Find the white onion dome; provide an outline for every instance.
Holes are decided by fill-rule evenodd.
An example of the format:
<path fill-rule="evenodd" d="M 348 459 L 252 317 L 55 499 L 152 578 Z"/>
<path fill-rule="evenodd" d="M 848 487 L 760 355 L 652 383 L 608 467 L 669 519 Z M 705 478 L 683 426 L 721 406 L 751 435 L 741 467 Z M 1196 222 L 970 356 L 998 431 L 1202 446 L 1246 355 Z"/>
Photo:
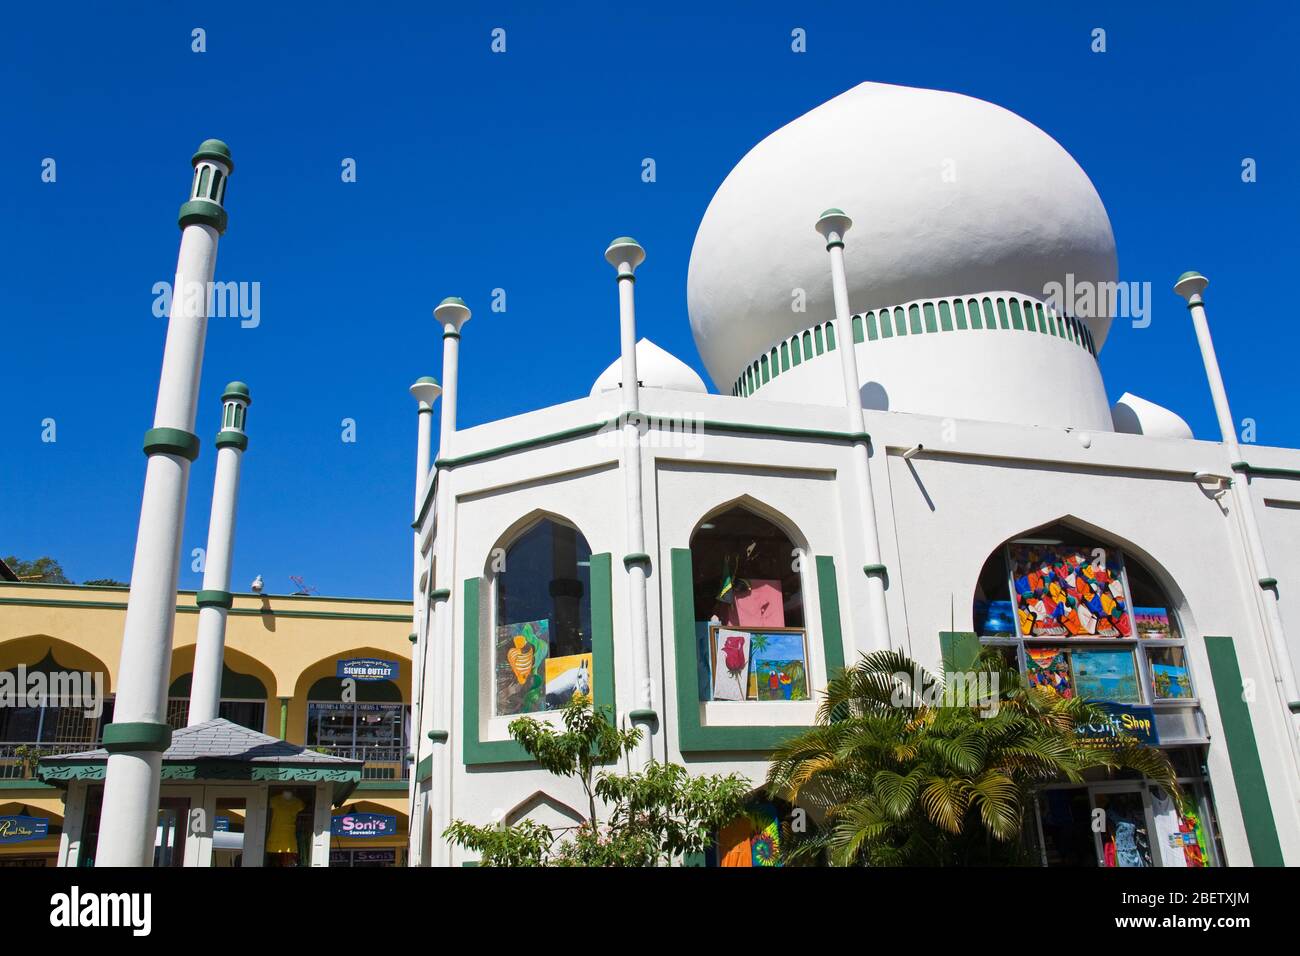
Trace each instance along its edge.
<path fill-rule="evenodd" d="M 641 387 L 700 393 L 707 393 L 707 387 L 698 374 L 682 361 L 647 339 L 641 338 L 636 345 L 637 374 Z M 590 390 L 590 396 L 594 397 L 604 392 L 620 389 L 622 380 L 621 358 L 611 363 L 597 379 Z"/>
<path fill-rule="evenodd" d="M 1116 247 L 1107 213 L 1089 178 L 1069 154 L 1041 129 L 1002 107 L 961 94 L 864 82 L 777 130 L 752 149 L 729 174 L 713 198 L 699 227 L 690 259 L 687 294 L 690 321 L 699 352 L 718 389 L 726 394 L 746 367 L 782 341 L 829 316 L 831 297 L 829 265 L 825 245 L 812 226 L 827 207 L 841 207 L 856 223 L 844 239 L 850 309 L 856 314 L 924 299 L 999 291 L 1045 299 L 1048 283 L 1113 282 L 1116 276 Z M 1094 350 L 1104 342 L 1110 317 L 1081 317 L 1087 322 Z"/>

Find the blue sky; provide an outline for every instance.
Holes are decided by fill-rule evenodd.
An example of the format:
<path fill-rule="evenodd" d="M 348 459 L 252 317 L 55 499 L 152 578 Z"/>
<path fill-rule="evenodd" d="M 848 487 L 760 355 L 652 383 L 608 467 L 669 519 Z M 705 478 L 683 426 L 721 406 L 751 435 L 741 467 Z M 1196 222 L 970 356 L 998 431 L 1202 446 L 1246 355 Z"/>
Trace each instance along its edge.
<path fill-rule="evenodd" d="M 739 158 L 765 134 L 863 79 L 955 90 L 1002 104 L 1049 132 L 1078 160 L 1097 186 L 1115 226 L 1122 279 L 1153 283 L 1153 326 L 1139 332 L 1117 321 L 1100 361 L 1112 399 L 1128 389 L 1180 412 L 1201 438 L 1218 437 L 1194 338 L 1172 280 L 1188 267 L 1209 275 L 1210 318 L 1236 419 L 1255 418 L 1260 443 L 1300 447 L 1292 277 L 1300 199 L 1294 171 L 1300 143 L 1293 119 L 1297 14 L 1285 6 L 1078 4 L 589 4 L 466 4 L 467 12 L 388 4 L 316 3 L 298 14 L 273 3 L 11 6 L 0 39 L 0 303 L 5 322 L 0 367 L 7 405 L 0 419 L 0 554 L 57 556 L 73 580 L 130 575 L 144 469 L 140 437 L 151 424 L 166 321 L 152 316 L 152 284 L 173 278 L 178 242 L 175 211 L 188 194 L 190 153 L 207 136 L 230 142 L 237 167 L 226 198 L 232 224 L 220 247 L 217 279 L 261 282 L 261 323 L 210 322 L 197 429 L 206 445 L 192 472 L 183 552 L 205 545 L 221 388 L 232 378 L 249 382 L 253 396 L 232 586 L 241 591 L 260 572 L 272 593 L 290 592 L 294 573 L 326 594 L 408 597 L 415 416 L 408 383 L 442 368 L 431 308 L 446 295 L 462 295 L 476 312 L 462 340 L 462 426 L 580 397 L 617 352 L 616 289 L 601 254 L 612 236 L 634 234 L 649 252 L 637 286 L 639 331 L 702 371 L 685 315 L 685 276 L 695 229 L 716 187 Z M 1090 52 L 1092 28 L 1107 30 L 1107 53 Z M 340 181 L 342 158 L 357 159 L 357 183 Z M 1258 182 L 1241 182 L 1242 158 L 1257 160 Z M 793 28 L 807 30 L 807 53 L 790 52 Z M 489 51 L 494 27 L 506 29 L 507 53 Z M 507 312 L 489 311 L 492 289 L 506 289 Z M 192 28 L 206 29 L 207 53 L 191 52 Z M 641 182 L 642 158 L 656 159 L 657 182 Z M 341 442 L 342 418 L 357 421 L 357 442 Z M 57 182 L 41 182 L 43 158 L 57 160 Z M 57 442 L 41 441 L 45 418 L 56 420 Z M 200 586 L 186 561 L 180 586 Z"/>

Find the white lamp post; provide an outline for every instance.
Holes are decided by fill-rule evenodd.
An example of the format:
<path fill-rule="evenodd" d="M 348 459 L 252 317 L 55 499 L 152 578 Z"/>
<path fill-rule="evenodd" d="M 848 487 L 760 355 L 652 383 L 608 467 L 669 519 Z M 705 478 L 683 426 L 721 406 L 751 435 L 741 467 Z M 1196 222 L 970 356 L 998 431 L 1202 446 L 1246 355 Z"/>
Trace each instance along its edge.
<path fill-rule="evenodd" d="M 647 578 L 651 558 L 645 552 L 639 411 L 639 386 L 636 357 L 635 270 L 645 259 L 644 249 L 631 237 L 619 237 L 606 249 L 605 258 L 616 269 L 619 297 L 621 364 L 620 408 L 628 554 L 623 559 L 628 575 L 634 692 L 633 707 L 628 716 L 633 723 L 641 725 L 644 732 L 634 755 L 638 766 L 643 766 L 652 759 L 653 750 L 651 736 L 656 720 L 650 662 L 647 607 Z"/>
<path fill-rule="evenodd" d="M 411 721 L 412 764 L 417 766 L 421 757 L 421 726 L 424 698 L 425 655 L 428 645 L 426 638 L 426 619 L 421 582 L 424 563 L 420 543 L 420 532 L 418 527 L 414 530 L 413 568 L 412 694 L 413 698 Z M 414 509 L 417 521 L 428 479 L 431 454 L 431 437 L 433 404 L 441 393 L 441 387 L 435 379 L 427 376 L 419 379 L 410 387 L 410 392 L 417 402 L 418 425 Z M 408 797 L 408 815 L 413 845 L 417 845 L 418 830 L 424 823 L 417 818 L 415 799 L 417 785 L 412 772 Z"/>
<path fill-rule="evenodd" d="M 1241 518 L 1249 560 L 1253 566 L 1262 600 L 1268 651 L 1277 693 L 1286 714 L 1291 737 L 1293 757 L 1300 761 L 1300 745 L 1297 741 L 1297 717 L 1300 713 L 1300 702 L 1280 611 L 1277 580 L 1270 573 L 1253 504 L 1248 474 L 1243 461 L 1220 369 L 1208 325 L 1202 294 L 1209 281 L 1192 270 L 1180 276 L 1174 288 L 1175 292 L 1186 300 L 1200 349 L 1223 442 L 1233 469 L 1239 474 L 1231 483 L 1234 503 Z"/>
<path fill-rule="evenodd" d="M 853 221 L 839 209 L 832 208 L 825 211 L 816 223 L 815 229 L 825 240 L 830 259 L 835 316 L 835 330 L 841 361 L 849 433 L 854 436 L 853 461 L 860 492 L 859 510 L 862 516 L 862 536 L 866 559 L 864 570 L 868 580 L 868 620 L 876 647 L 891 647 L 885 590 L 886 567 L 882 563 L 868 452 L 868 437 L 864 430 L 864 420 L 843 253 L 844 237 Z"/>
<path fill-rule="evenodd" d="M 442 835 L 450 824 L 453 762 L 450 756 L 448 730 L 452 726 L 451 695 L 453 666 L 452 587 L 452 522 L 450 492 L 445 475 L 438 475 L 435 494 L 434 569 L 437 580 L 432 595 L 432 646 L 426 656 L 437 655 L 436 675 L 442 692 L 433 696 L 431 738 L 445 745 L 432 751 L 433 779 L 441 783 L 433 789 L 433 866 L 450 865 L 451 847 Z M 461 298 L 448 297 L 435 308 L 434 315 L 443 330 L 443 380 L 440 439 L 436 464 L 450 455 L 456 429 L 459 344 L 461 329 L 472 313 Z M 467 609 L 464 613 L 477 613 L 477 609 Z"/>

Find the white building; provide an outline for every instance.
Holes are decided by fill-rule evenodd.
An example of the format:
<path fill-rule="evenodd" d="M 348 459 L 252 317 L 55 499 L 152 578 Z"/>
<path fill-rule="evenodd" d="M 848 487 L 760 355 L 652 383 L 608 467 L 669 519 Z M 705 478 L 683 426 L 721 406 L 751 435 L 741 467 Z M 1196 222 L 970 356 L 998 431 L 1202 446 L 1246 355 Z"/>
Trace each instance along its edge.
<path fill-rule="evenodd" d="M 1043 792 L 1038 837 L 1047 863 L 1113 860 L 1116 821 L 1130 820 L 1147 833 L 1146 858 L 1155 865 L 1300 863 L 1295 711 L 1300 612 L 1285 603 L 1300 580 L 1300 451 L 1237 444 L 1227 416 L 1225 442 L 1196 441 L 1177 414 L 1130 395 L 1110 407 L 1096 359 L 1108 336 L 1117 259 L 1108 215 L 1086 174 L 1052 138 L 1008 110 L 958 94 L 863 83 L 759 142 L 720 186 L 696 234 L 687 288 L 691 328 L 718 395 L 683 363 L 644 339 L 634 349 L 633 273 L 643 254 L 631 240 L 616 240 L 607 257 L 617 267 L 624 351 L 582 399 L 462 430 L 455 430 L 456 354 L 468 309 L 451 299 L 437 310 L 445 333 L 441 444 L 416 500 L 417 582 L 412 860 L 428 866 L 473 862 L 440 838 L 449 820 L 574 819 L 582 794 L 528 763 L 505 729 L 519 712 L 545 712 L 590 671 L 595 700 L 648 732 L 642 759 L 675 760 L 698 772 L 740 771 L 761 784 L 770 746 L 812 720 L 830 671 L 873 649 L 896 647 L 935 668 L 942 649 L 999 642 L 1036 678 L 1154 719 L 1156 735 L 1201 803 L 1195 820 L 1177 818 L 1153 788 L 1130 780 Z M 746 637 L 749 674 L 726 684 L 713 619 L 781 637 L 776 659 Z M 1193 336 L 1204 280 L 1180 279 Z M 731 576 L 749 583 L 743 601 L 718 600 Z M 1093 836 L 1086 817 L 1105 806 L 1111 830 Z M 1205 338 L 1221 425 L 1228 409 Z M 839 313 L 832 268 L 842 262 Z"/>

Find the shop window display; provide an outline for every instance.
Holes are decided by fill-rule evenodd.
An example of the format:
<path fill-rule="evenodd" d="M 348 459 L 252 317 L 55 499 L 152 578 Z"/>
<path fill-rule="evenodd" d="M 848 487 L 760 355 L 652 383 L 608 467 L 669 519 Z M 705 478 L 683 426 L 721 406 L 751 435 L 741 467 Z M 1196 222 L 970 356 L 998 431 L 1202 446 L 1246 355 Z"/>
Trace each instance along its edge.
<path fill-rule="evenodd" d="M 1137 560 L 1105 542 L 1088 540 L 1066 525 L 1041 528 L 1030 537 L 1011 541 L 991 554 L 977 580 L 973 604 L 974 625 L 983 642 L 1017 663 L 1028 686 L 1049 688 L 1062 697 L 1094 701 L 1113 715 L 1127 716 L 1143 729 L 1129 732 L 1162 749 L 1174 764 L 1185 799 L 1180 804 L 1149 781 L 1109 776 L 1080 785 L 1047 787 L 1037 793 L 1037 843 L 1044 865 L 1134 867 L 1215 865 L 1221 858 L 1203 756 L 1208 743 L 1187 656 L 1185 636 L 1172 601 L 1154 575 Z M 1093 818 L 1102 821 L 1102 830 L 1094 833 Z"/>
<path fill-rule="evenodd" d="M 493 574 L 495 620 L 494 633 L 494 711 L 499 717 L 560 709 L 577 695 L 592 696 L 593 670 L 590 593 L 590 549 L 583 535 L 574 528 L 546 518 L 525 531 L 506 549 L 501 566 Z"/>
<path fill-rule="evenodd" d="M 268 867 L 305 867 L 311 865 L 315 793 L 312 788 L 287 788 L 273 789 L 268 801 L 267 823 L 264 864 Z"/>
<path fill-rule="evenodd" d="M 789 537 L 771 522 L 744 508 L 736 507 L 703 522 L 691 540 L 700 697 L 701 701 L 805 701 L 812 698 L 799 552 Z"/>

